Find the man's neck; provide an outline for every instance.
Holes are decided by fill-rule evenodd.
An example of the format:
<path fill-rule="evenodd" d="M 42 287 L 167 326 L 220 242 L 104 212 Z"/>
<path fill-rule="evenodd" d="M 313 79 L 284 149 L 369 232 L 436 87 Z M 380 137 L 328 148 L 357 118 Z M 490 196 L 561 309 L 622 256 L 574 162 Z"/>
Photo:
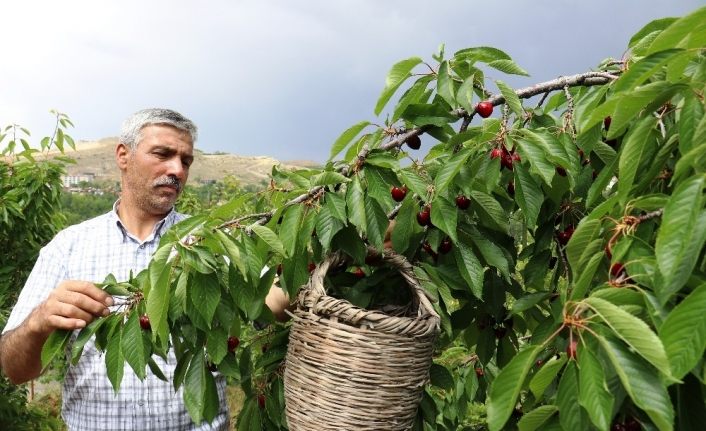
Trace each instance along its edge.
<path fill-rule="evenodd" d="M 121 198 L 117 208 L 118 215 L 123 225 L 127 231 L 141 241 L 147 238 L 152 232 L 156 224 L 166 216 L 166 214 L 156 214 L 144 211 L 135 204 L 131 203 L 129 199 Z"/>

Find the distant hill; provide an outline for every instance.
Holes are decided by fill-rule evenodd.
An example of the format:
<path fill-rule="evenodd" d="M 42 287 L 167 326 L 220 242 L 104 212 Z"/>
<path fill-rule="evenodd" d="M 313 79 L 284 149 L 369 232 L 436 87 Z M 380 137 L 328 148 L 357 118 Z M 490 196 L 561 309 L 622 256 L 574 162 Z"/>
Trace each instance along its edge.
<path fill-rule="evenodd" d="M 317 162 L 307 161 L 282 162 L 270 157 L 262 156 L 250 157 L 220 152 L 213 154 L 207 153 L 194 149 L 195 159 L 189 173 L 189 182 L 194 185 L 199 182 L 214 180 L 220 180 L 228 175 L 232 175 L 239 179 L 243 186 L 252 184 L 257 185 L 267 180 L 273 165 L 280 165 L 284 168 L 294 168 L 313 167 L 317 166 Z M 66 155 L 74 159 L 77 164 L 67 165 L 67 175 L 94 174 L 97 181 L 119 181 L 120 173 L 115 164 L 114 153 L 118 138 L 113 137 L 92 141 L 80 141 L 76 143 L 76 151 L 67 150 Z"/>

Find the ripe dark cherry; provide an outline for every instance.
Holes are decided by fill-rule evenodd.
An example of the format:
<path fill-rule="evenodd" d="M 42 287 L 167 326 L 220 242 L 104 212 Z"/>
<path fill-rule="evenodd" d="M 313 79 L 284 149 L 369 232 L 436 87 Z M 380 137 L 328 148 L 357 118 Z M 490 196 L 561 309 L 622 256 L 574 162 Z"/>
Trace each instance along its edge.
<path fill-rule="evenodd" d="M 414 150 L 418 150 L 421 146 L 421 140 L 418 135 L 415 135 L 408 138 L 407 137 L 406 143 L 410 148 Z"/>
<path fill-rule="evenodd" d="M 507 191 L 510 196 L 514 196 L 515 192 L 515 190 L 514 181 L 510 181 L 508 184 L 507 189 Z"/>
<path fill-rule="evenodd" d="M 144 330 L 150 330 L 151 328 L 151 324 L 149 318 L 146 314 L 144 314 L 140 316 L 139 321 L 140 327 Z"/>
<path fill-rule="evenodd" d="M 495 148 L 491 151 L 490 155 L 491 159 L 495 159 L 503 156 L 503 151 L 499 148 Z"/>
<path fill-rule="evenodd" d="M 479 102 L 476 106 L 476 111 L 481 117 L 486 118 L 490 116 L 492 114 L 493 110 L 493 105 L 491 102 L 487 101 L 481 101 L 483 102 Z"/>
<path fill-rule="evenodd" d="M 568 176 L 566 170 L 562 167 L 559 166 L 555 168 L 556 173 L 561 176 L 564 177 Z"/>
<path fill-rule="evenodd" d="M 458 195 L 456 198 L 456 204 L 459 209 L 465 210 L 469 208 L 471 202 L 469 198 L 464 195 Z"/>
<path fill-rule="evenodd" d="M 261 409 L 265 409 L 265 405 L 266 399 L 264 395 L 263 394 L 259 394 L 257 398 L 258 406 Z"/>
<path fill-rule="evenodd" d="M 606 131 L 609 130 L 612 120 L 613 119 L 609 116 L 608 116 L 603 119 L 604 128 Z"/>
<path fill-rule="evenodd" d="M 391 195 L 394 201 L 399 202 L 403 201 L 406 196 L 408 190 L 406 186 L 398 187 L 395 186 L 391 188 Z"/>
<path fill-rule="evenodd" d="M 484 376 L 484 372 L 482 368 L 475 368 L 474 370 L 477 377 L 482 377 Z"/>
<path fill-rule="evenodd" d="M 228 345 L 228 351 L 232 353 L 233 352 L 235 351 L 238 346 L 240 342 L 239 338 L 235 336 L 230 336 L 227 341 Z"/>
<path fill-rule="evenodd" d="M 308 265 L 308 270 L 310 273 L 314 271 L 316 268 L 316 264 L 312 262 L 311 261 Z"/>
<path fill-rule="evenodd" d="M 442 254 L 446 254 L 450 252 L 452 248 L 452 241 L 448 238 L 444 238 L 441 242 L 439 246 L 439 250 Z"/>
<path fill-rule="evenodd" d="M 363 269 L 359 267 L 353 271 L 353 274 L 358 278 L 364 278 L 366 275 Z"/>
<path fill-rule="evenodd" d="M 624 266 L 621 262 L 616 262 L 611 266 L 610 271 L 611 275 L 614 277 L 618 277 L 624 270 Z"/>
<path fill-rule="evenodd" d="M 430 207 L 426 205 L 419 213 L 418 211 L 417 218 L 418 224 L 422 226 L 427 226 L 431 224 L 430 213 Z"/>

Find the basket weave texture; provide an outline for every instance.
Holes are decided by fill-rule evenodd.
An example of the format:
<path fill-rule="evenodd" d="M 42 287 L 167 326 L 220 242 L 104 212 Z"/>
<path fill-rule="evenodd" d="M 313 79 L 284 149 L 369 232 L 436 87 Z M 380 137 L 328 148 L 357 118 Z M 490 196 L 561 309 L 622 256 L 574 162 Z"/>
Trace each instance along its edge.
<path fill-rule="evenodd" d="M 347 301 L 327 296 L 323 286 L 324 277 L 330 267 L 339 265 L 343 259 L 341 254 L 333 254 L 315 269 L 307 285 L 300 291 L 290 333 L 284 378 L 287 422 L 291 431 L 332 430 L 407 430 L 412 428 L 425 383 L 428 379 L 434 342 L 439 331 L 439 318 L 415 277 L 411 265 L 404 257 L 394 254 L 384 254 L 384 262 L 399 271 L 413 292 L 413 301 L 408 307 L 409 312 L 402 316 L 391 315 L 380 311 L 360 309 Z"/>

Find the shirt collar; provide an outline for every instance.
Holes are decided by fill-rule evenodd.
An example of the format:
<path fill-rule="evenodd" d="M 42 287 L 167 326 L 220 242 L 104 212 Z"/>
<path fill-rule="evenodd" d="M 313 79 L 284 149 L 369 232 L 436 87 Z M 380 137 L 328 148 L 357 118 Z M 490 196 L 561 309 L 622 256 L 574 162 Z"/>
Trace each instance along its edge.
<path fill-rule="evenodd" d="M 142 242 L 129 233 L 118 215 L 118 209 L 120 202 L 120 197 L 114 203 L 109 215 L 111 219 L 111 223 L 115 223 L 116 226 L 121 237 L 122 242 L 126 241 L 130 238 L 139 243 L 149 242 L 157 238 L 161 237 L 165 225 L 168 220 L 172 221 L 168 226 L 175 223 L 173 221 L 177 213 L 173 206 L 171 209 L 164 217 L 156 223 L 151 234 Z"/>

